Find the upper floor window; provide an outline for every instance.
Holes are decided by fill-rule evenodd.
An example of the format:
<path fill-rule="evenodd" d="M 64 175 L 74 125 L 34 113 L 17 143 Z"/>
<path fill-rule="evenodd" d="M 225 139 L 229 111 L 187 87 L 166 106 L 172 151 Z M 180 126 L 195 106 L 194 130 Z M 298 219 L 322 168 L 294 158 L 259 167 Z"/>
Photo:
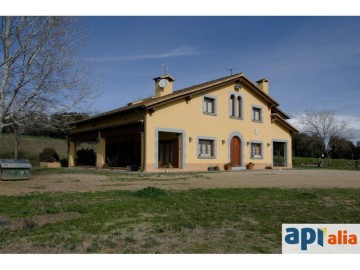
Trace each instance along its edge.
<path fill-rule="evenodd" d="M 230 97 L 229 98 L 229 114 L 230 118 L 243 119 L 243 101 L 242 96 L 238 93 L 231 93 Z"/>
<path fill-rule="evenodd" d="M 207 95 L 203 97 L 203 112 L 204 114 L 215 115 L 217 114 L 217 100 L 215 96 L 209 95 Z"/>
<path fill-rule="evenodd" d="M 262 109 L 258 107 L 252 107 L 252 120 L 256 122 L 262 122 Z"/>
<path fill-rule="evenodd" d="M 215 100 L 211 98 L 206 98 L 204 99 L 205 105 L 205 112 L 210 113 L 214 113 L 215 104 Z"/>
<path fill-rule="evenodd" d="M 230 100 L 230 115 L 231 117 L 235 117 L 236 116 L 235 114 L 236 110 L 235 101 L 235 96 L 233 95 L 231 95 Z"/>
<path fill-rule="evenodd" d="M 237 98 L 238 110 L 238 118 L 242 118 L 242 99 L 239 95 Z"/>

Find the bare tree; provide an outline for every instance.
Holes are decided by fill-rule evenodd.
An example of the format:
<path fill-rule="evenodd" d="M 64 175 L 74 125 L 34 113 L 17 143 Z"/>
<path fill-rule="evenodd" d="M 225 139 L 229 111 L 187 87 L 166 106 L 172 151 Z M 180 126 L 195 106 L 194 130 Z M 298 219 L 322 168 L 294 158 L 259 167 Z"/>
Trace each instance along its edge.
<path fill-rule="evenodd" d="M 328 164 L 330 165 L 330 153 L 331 149 L 330 140 L 331 137 L 344 137 L 345 132 L 348 126 L 347 121 L 339 119 L 334 112 L 330 111 L 325 111 L 317 112 L 306 110 L 300 117 L 300 123 L 302 126 L 303 131 L 309 134 L 319 136 L 322 140 L 324 146 L 324 150 L 327 156 L 328 160 Z"/>
<path fill-rule="evenodd" d="M 47 126 L 49 126 L 47 116 L 41 113 L 36 112 L 26 111 L 26 116 L 16 115 L 12 115 L 7 121 L 7 125 L 13 133 L 14 137 L 14 159 L 18 159 L 19 148 L 21 141 L 21 136 L 26 132 L 32 131 L 35 132 L 42 129 Z"/>
<path fill-rule="evenodd" d="M 86 83 L 85 79 L 89 69 L 79 57 L 79 49 L 84 43 L 86 36 L 79 25 L 78 17 L 0 17 L 0 134 L 5 126 L 10 125 L 19 130 L 21 126 L 27 126 L 31 125 L 29 116 L 38 113 L 50 115 L 56 113 L 78 110 L 83 103 L 92 99 L 95 88 Z"/>
<path fill-rule="evenodd" d="M 27 127 L 23 124 L 20 125 L 15 122 L 9 127 L 11 127 L 14 137 L 14 159 L 18 159 L 19 149 L 20 144 L 21 140 L 21 136 L 24 132 L 24 131 Z"/>

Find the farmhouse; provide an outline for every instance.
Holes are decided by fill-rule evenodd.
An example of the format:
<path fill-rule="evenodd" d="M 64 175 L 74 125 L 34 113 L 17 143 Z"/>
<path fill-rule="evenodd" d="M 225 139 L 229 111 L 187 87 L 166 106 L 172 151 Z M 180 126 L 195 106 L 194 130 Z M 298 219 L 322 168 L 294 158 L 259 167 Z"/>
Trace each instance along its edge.
<path fill-rule="evenodd" d="M 76 150 L 78 145 L 83 142 L 91 142 L 96 144 L 96 166 L 100 168 L 107 167 L 125 168 L 150 172 L 162 170 L 176 170 L 193 171 L 208 170 L 208 168 L 217 167 L 222 170 L 231 163 L 233 171 L 242 169 L 250 162 L 254 164 L 254 169 L 262 169 L 268 166 L 292 167 L 292 135 L 298 131 L 285 120 L 290 117 L 278 108 L 279 103 L 268 95 L 268 79 L 263 79 L 253 83 L 242 73 L 232 75 L 189 87 L 181 90 L 173 91 L 174 78 L 168 74 L 154 78 L 155 84 L 154 95 L 148 98 L 129 103 L 123 107 L 94 116 L 78 122 L 69 135 L 70 150 L 69 155 L 69 166 L 76 166 Z"/>

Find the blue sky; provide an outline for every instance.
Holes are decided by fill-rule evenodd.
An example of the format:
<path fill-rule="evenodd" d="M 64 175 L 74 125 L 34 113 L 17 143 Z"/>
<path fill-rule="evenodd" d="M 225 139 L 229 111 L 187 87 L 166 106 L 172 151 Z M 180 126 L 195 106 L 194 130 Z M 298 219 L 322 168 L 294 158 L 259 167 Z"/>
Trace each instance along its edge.
<path fill-rule="evenodd" d="M 100 78 L 102 95 L 93 106 L 94 111 L 100 112 L 123 106 L 128 102 L 153 95 L 154 89 L 153 78 L 163 73 L 162 63 L 169 65 L 169 71 L 175 78 L 175 90 L 221 77 L 229 75 L 228 68 L 234 68 L 234 72 L 244 72 L 247 77 L 254 81 L 264 77 L 269 78 L 269 94 L 281 104 L 280 108 L 294 117 L 306 109 L 333 110 L 338 114 L 352 119 L 354 127 L 360 128 L 360 17 L 238 17 L 84 17 L 84 23 L 90 35 L 89 42 L 83 52 L 83 57 L 93 64 L 93 78 Z"/>

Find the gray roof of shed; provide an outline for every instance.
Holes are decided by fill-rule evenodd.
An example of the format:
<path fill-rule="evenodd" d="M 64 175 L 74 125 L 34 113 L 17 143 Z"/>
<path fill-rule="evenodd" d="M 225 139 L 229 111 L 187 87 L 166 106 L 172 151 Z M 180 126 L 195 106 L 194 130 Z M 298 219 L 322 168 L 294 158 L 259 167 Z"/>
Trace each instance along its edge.
<path fill-rule="evenodd" d="M 7 168 L 11 169 L 12 168 L 17 168 L 28 169 L 32 168 L 32 166 L 28 160 L 24 160 L 6 159 L 0 159 L 0 168 Z"/>

